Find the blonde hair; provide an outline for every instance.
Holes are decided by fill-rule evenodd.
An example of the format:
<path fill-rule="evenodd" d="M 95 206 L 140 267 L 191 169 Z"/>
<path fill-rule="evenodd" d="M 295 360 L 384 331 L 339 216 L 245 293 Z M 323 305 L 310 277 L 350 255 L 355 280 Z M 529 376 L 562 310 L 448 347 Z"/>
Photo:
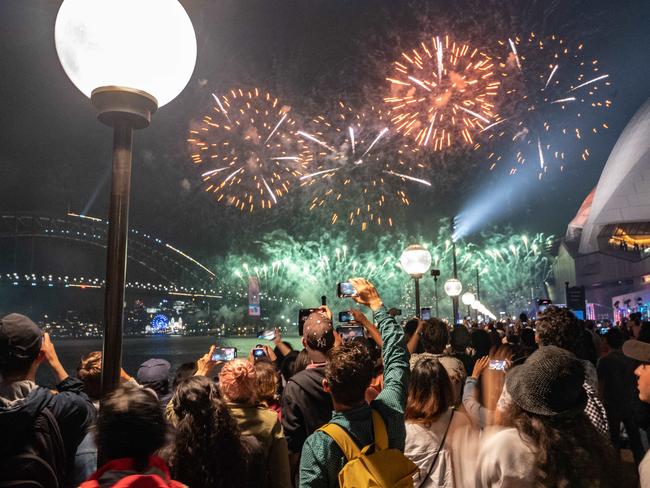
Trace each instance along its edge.
<path fill-rule="evenodd" d="M 91 400 L 99 400 L 101 397 L 101 375 L 102 351 L 94 351 L 81 358 L 77 370 L 77 377 L 84 383 L 85 391 Z"/>
<path fill-rule="evenodd" d="M 249 361 L 242 359 L 235 359 L 226 363 L 223 367 L 219 375 L 219 383 L 222 394 L 228 401 L 239 402 L 254 402 L 256 395 L 256 374 L 255 369 Z"/>

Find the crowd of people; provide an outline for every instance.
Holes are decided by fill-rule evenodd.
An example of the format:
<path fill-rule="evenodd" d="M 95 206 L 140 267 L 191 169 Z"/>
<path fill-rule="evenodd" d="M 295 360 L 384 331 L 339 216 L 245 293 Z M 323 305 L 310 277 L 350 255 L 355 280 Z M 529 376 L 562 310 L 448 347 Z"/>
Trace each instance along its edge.
<path fill-rule="evenodd" d="M 397 310 L 386 308 L 376 287 L 364 279 L 351 279 L 356 294 L 352 297 L 368 315 L 353 307 L 354 323 L 364 328 L 364 337 L 340 336 L 328 308 L 323 306 L 305 319 L 300 352 L 276 334 L 272 344 L 261 347 L 264 352 L 223 362 L 216 360 L 214 344 L 198 361 L 178 365 L 173 375 L 168 361 L 153 358 L 143 363 L 134 378 L 122 370 L 120 386 L 104 397 L 101 388 L 102 352 L 86 351 L 72 376 L 62 367 L 52 341 L 26 316 L 11 313 L 0 320 L 0 487 L 227 487 L 524 487 L 622 487 L 621 447 L 629 448 L 638 467 L 641 487 L 650 487 L 650 456 L 645 456 L 650 422 L 650 324 L 633 314 L 629 321 L 603 330 L 579 320 L 568 309 L 550 306 L 533 321 L 522 315 L 517 321 L 451 325 L 439 319 L 396 321 Z M 53 389 L 36 385 L 36 372 L 43 363 L 50 366 L 58 382 Z"/>

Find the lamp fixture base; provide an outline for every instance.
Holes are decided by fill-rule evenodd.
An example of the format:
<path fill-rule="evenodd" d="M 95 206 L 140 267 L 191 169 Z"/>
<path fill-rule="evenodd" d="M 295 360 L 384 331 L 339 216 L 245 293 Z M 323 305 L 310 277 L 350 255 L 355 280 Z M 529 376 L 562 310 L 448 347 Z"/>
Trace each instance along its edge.
<path fill-rule="evenodd" d="M 125 125 L 134 129 L 142 129 L 150 126 L 151 115 L 157 110 L 158 106 L 157 100 L 151 95 L 143 91 L 127 87 L 113 86 L 104 86 L 93 90 L 91 96 L 91 101 L 98 111 L 98 119 L 106 125 L 113 127 L 120 125 Z"/>

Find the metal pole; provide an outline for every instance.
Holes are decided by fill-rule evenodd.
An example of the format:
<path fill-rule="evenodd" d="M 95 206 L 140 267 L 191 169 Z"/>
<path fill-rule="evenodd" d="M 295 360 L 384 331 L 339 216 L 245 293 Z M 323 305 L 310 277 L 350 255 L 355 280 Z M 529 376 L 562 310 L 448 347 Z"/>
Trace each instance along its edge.
<path fill-rule="evenodd" d="M 453 313 L 453 322 L 454 326 L 457 323 L 459 314 L 459 297 L 457 296 L 452 297 Z M 457 269 L 456 250 L 455 241 L 452 240 L 453 264 L 453 277 L 457 280 Z"/>
<path fill-rule="evenodd" d="M 419 279 L 418 277 L 414 277 L 415 289 L 415 299 L 416 317 L 420 318 L 420 294 L 419 283 Z"/>
<path fill-rule="evenodd" d="M 437 276 L 434 276 L 435 297 L 435 302 L 436 318 L 440 317 L 439 316 L 439 310 L 438 297 L 438 293 Z"/>
<path fill-rule="evenodd" d="M 102 364 L 102 394 L 104 395 L 116 388 L 119 383 L 121 365 L 124 298 L 127 254 L 129 203 L 131 176 L 132 150 L 132 128 L 125 124 L 116 124 L 114 128 L 112 174 L 111 194 L 110 198 L 105 299 L 104 322 L 104 334 Z"/>
<path fill-rule="evenodd" d="M 479 300 L 480 300 L 480 283 L 479 274 L 479 270 L 477 267 L 476 272 L 476 299 Z"/>

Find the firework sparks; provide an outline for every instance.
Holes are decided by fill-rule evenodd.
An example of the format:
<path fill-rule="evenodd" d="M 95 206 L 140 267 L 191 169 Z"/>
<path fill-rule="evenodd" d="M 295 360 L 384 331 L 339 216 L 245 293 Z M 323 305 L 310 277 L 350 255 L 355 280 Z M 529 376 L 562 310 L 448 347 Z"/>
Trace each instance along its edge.
<path fill-rule="evenodd" d="M 360 225 L 364 231 L 370 223 L 392 226 L 391 204 L 396 201 L 403 205 L 411 204 L 406 192 L 408 182 L 424 182 L 410 173 L 424 170 L 424 165 L 418 162 L 418 150 L 396 140 L 386 125 L 390 117 L 390 112 L 373 107 L 363 112 L 356 112 L 350 107 L 339 101 L 337 115 L 330 119 L 320 114 L 309 123 L 309 127 L 296 133 L 315 144 L 315 170 L 300 177 L 301 185 L 315 192 L 309 203 L 310 210 L 327 207 L 331 209 L 331 222 L 346 221 L 351 225 Z M 403 177 L 399 179 L 384 178 L 385 173 Z"/>
<path fill-rule="evenodd" d="M 495 110 L 495 100 L 500 84 L 495 72 L 495 65 L 490 57 L 465 43 L 458 43 L 446 36 L 432 38 L 426 42 L 421 42 L 418 48 L 402 53 L 401 57 L 393 63 L 393 74 L 386 78 L 390 85 L 391 94 L 383 99 L 392 111 L 391 121 L 395 131 L 403 135 L 413 137 L 418 145 L 436 150 L 447 150 L 458 140 L 477 149 L 481 146 L 475 140 L 475 136 L 499 118 Z"/>
<path fill-rule="evenodd" d="M 221 96 L 211 94 L 216 104 L 212 111 L 203 117 L 199 126 L 190 130 L 190 134 L 187 140 L 190 146 L 192 161 L 206 170 L 201 173 L 206 192 L 212 193 L 218 202 L 229 204 L 241 210 L 253 211 L 257 208 L 267 209 L 278 203 L 278 199 L 287 193 L 293 181 L 298 181 L 311 159 L 307 146 L 301 142 L 294 129 L 295 122 L 289 115 L 289 108 L 280 104 L 276 98 L 255 88 L 250 90 L 234 89 Z"/>
<path fill-rule="evenodd" d="M 601 74 L 597 60 L 586 61 L 582 43 L 574 47 L 556 35 L 542 39 L 532 33 L 524 37 L 515 36 L 499 43 L 506 49 L 498 64 L 502 72 L 502 89 L 507 95 L 508 102 L 500 107 L 502 119 L 497 123 L 501 126 L 491 132 L 491 144 L 497 144 L 497 139 L 504 136 L 515 144 L 515 158 L 510 170 L 511 175 L 517 172 L 517 166 L 523 165 L 527 159 L 539 160 L 540 167 L 538 175 L 540 179 L 550 166 L 556 166 L 563 170 L 565 160 L 588 159 L 589 149 L 584 146 L 587 133 L 594 134 L 607 124 L 593 122 L 612 104 L 605 94 L 610 83 L 608 74 Z M 492 169 L 496 162 L 504 159 L 495 148 L 488 157 Z M 512 150 L 509 144 L 508 151 Z"/>

